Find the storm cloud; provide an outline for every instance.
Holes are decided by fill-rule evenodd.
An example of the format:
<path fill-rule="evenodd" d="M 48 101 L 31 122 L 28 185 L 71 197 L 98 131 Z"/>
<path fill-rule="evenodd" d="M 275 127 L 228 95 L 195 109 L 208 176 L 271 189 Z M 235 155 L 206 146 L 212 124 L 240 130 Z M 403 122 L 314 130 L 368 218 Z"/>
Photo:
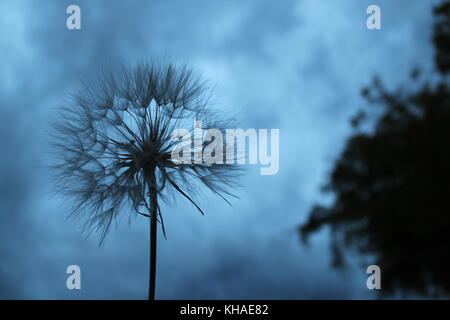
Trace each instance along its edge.
<path fill-rule="evenodd" d="M 93 81 L 103 70 L 153 57 L 169 59 L 189 64 L 215 87 L 214 99 L 220 108 L 238 116 L 242 128 L 280 128 L 280 170 L 276 176 L 260 176 L 258 167 L 250 167 L 237 192 L 241 200 L 233 200 L 233 207 L 206 193 L 201 202 L 206 215 L 201 217 L 188 202 L 181 199 L 163 206 L 168 239 L 159 239 L 157 297 L 161 299 L 234 299 L 374 298 L 375 294 L 365 288 L 365 268 L 356 261 L 344 272 L 331 269 L 327 229 L 313 238 L 308 248 L 300 243 L 296 229 L 314 202 L 328 200 L 319 190 L 350 131 L 349 118 L 364 102 L 358 93 L 375 73 L 384 79 L 388 87 L 396 87 L 408 78 L 411 67 L 420 66 L 426 74 L 431 68 L 432 49 L 430 45 L 432 1 L 377 1 L 382 10 L 382 30 L 367 30 L 366 25 L 366 9 L 373 1 L 295 0 L 281 1 L 161 1 L 19 1 L 7 0 L 0 3 L 0 50 L 3 61 L 0 71 L 0 241 L 0 299 L 146 299 L 148 272 L 148 222 L 144 217 L 123 218 L 109 236 L 104 246 L 99 248 L 96 234 L 87 238 L 79 230 L 80 222 L 66 219 L 70 204 L 53 194 L 49 168 L 48 125 L 67 94 L 80 87 L 79 79 Z M 69 291 L 66 287 L 66 267 L 72 264 L 80 265 L 82 273 L 82 289 Z M 82 30 L 66 29 L 66 7 L 75 3 L 81 7 Z"/>

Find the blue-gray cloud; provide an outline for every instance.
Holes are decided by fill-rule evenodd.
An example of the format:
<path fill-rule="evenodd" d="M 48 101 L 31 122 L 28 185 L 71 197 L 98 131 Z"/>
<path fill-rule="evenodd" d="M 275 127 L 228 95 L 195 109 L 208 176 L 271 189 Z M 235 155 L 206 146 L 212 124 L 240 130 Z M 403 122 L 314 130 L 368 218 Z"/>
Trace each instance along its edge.
<path fill-rule="evenodd" d="M 233 201 L 233 208 L 208 194 L 202 203 L 207 214 L 200 217 L 188 203 L 181 200 L 163 207 L 169 240 L 159 240 L 157 295 L 161 298 L 372 298 L 365 288 L 365 270 L 356 264 L 342 274 L 330 268 L 327 229 L 313 239 L 310 248 L 301 247 L 295 228 L 315 201 L 326 200 L 318 191 L 349 132 L 348 118 L 363 103 L 358 92 L 376 72 L 392 87 L 405 82 L 413 65 L 419 65 L 429 71 L 432 51 L 429 41 L 431 26 L 431 4 L 424 1 L 378 1 L 382 9 L 383 30 L 369 32 L 365 25 L 367 1 L 210 1 L 202 0 L 182 1 L 50 1 L 10 1 L 0 4 L 0 50 L 4 59 L 4 68 L 0 69 L 0 144 L 3 156 L 0 161 L 0 298 L 146 298 L 148 262 L 148 221 L 138 216 L 128 227 L 126 218 L 122 219 L 103 247 L 98 249 L 96 236 L 86 239 L 78 230 L 79 223 L 64 219 L 70 205 L 51 195 L 51 181 L 46 165 L 50 157 L 46 152 L 48 120 L 55 117 L 55 109 L 64 102 L 64 96 L 79 85 L 78 79 L 94 80 L 103 67 L 116 68 L 119 62 L 133 63 L 147 57 L 167 57 L 191 64 L 215 84 L 215 97 L 220 107 L 238 116 L 243 127 L 280 128 L 280 173 L 274 176 L 260 176 L 258 168 L 252 168 L 242 181 L 241 200 Z M 70 31 L 65 28 L 66 6 L 77 3 L 82 9 L 82 31 Z M 71 264 L 79 264 L 82 270 L 82 291 L 67 291 L 65 268 Z"/>

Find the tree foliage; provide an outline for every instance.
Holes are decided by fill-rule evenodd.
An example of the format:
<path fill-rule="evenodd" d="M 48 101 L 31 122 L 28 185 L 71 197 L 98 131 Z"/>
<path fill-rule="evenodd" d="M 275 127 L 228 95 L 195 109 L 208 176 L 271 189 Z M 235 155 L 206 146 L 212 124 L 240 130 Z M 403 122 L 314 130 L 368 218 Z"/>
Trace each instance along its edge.
<path fill-rule="evenodd" d="M 435 8 L 434 12 L 436 21 L 434 29 L 433 43 L 436 49 L 435 60 L 439 80 L 420 85 L 417 91 L 406 93 L 401 91 L 389 92 L 377 78 L 362 92 L 369 103 L 383 108 L 382 114 L 376 120 L 373 130 L 366 132 L 360 129 L 360 124 L 368 118 L 364 111 L 360 111 L 351 121 L 356 130 L 348 140 L 342 153 L 337 160 L 324 189 L 334 194 L 334 202 L 328 207 L 317 205 L 311 210 L 308 221 L 300 227 L 302 238 L 306 241 L 309 235 L 324 226 L 330 226 L 332 231 L 332 245 L 335 265 L 343 265 L 342 256 L 344 250 L 355 251 L 364 255 L 381 267 L 383 277 L 382 294 L 390 295 L 394 293 L 444 296 L 450 292 L 450 256 L 449 245 L 450 223 L 450 89 L 446 75 L 450 69 L 450 3 L 446 2 Z M 413 71 L 412 83 L 417 81 L 418 73 Z"/>

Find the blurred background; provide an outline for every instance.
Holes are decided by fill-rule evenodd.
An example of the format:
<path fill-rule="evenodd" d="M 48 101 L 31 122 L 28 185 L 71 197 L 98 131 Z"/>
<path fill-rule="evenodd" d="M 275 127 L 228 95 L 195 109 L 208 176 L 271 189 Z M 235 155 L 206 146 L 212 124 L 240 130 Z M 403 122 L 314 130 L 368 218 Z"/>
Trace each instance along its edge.
<path fill-rule="evenodd" d="M 448 269 L 448 197 L 449 191 L 446 144 L 449 94 L 445 85 L 446 51 L 436 65 L 436 48 L 449 48 L 447 39 L 433 46 L 435 23 L 440 19 L 432 9 L 443 1 L 334 0 L 238 1 L 169 0 L 139 1 L 4 1 L 0 3 L 0 54 L 3 60 L 0 72 L 0 299 L 146 299 L 148 288 L 148 221 L 143 217 L 118 221 L 102 247 L 98 247 L 98 236 L 81 234 L 80 223 L 65 219 L 71 205 L 53 194 L 49 168 L 48 127 L 67 94 L 80 87 L 80 80 L 95 80 L 103 67 L 137 62 L 150 57 L 167 57 L 188 64 L 214 84 L 217 106 L 237 115 L 242 128 L 280 128 L 280 173 L 261 177 L 258 166 L 250 166 L 231 208 L 219 198 L 205 196 L 201 203 L 206 215 L 202 216 L 184 199 L 162 207 L 168 239 L 159 238 L 156 297 L 160 299 L 370 299 L 385 297 L 446 297 L 450 284 Z M 366 267 L 377 262 L 382 269 L 382 291 L 366 289 Z M 81 266 L 82 290 L 66 289 L 66 267 L 73 264 Z M 66 8 L 73 3 L 81 7 L 81 30 L 66 29 Z M 368 30 L 366 8 L 373 3 L 381 7 L 382 30 Z M 385 189 L 377 170 L 380 162 L 383 177 L 394 177 L 396 189 Z M 429 104 L 439 106 L 425 125 L 421 126 Z M 405 231 L 404 220 L 434 212 L 426 221 L 414 218 Z M 426 171 L 416 179 L 408 178 L 433 166 L 433 174 Z M 400 148 L 385 149 L 394 138 Z M 362 139 L 365 148 L 354 142 L 355 134 Z M 386 197 L 373 196 L 368 186 Z M 410 109 L 409 104 L 423 106 L 420 111 Z M 381 132 L 385 140 L 370 140 Z M 430 133 L 436 120 L 440 131 Z M 409 173 L 397 174 L 405 165 Z M 414 159 L 430 159 L 410 165 Z M 409 191 L 411 185 L 424 187 Z M 420 148 L 410 141 L 421 141 Z M 320 191 L 327 184 L 329 193 Z M 388 113 L 389 121 L 380 123 Z M 393 201 L 393 193 L 402 197 Z M 449 32 L 447 24 L 440 31 Z"/>

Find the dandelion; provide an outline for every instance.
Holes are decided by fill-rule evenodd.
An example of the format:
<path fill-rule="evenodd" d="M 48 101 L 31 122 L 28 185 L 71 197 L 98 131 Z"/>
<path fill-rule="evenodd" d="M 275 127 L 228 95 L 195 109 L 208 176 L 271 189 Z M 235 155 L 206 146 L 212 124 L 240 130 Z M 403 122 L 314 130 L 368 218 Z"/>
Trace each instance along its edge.
<path fill-rule="evenodd" d="M 242 170 L 235 165 L 223 162 L 209 163 L 195 158 L 200 154 L 196 143 L 189 144 L 193 155 L 190 162 L 174 161 L 171 156 L 173 150 L 181 146 L 187 151 L 182 139 L 174 139 L 172 133 L 179 128 L 191 128 L 194 121 L 200 120 L 204 129 L 213 128 L 223 132 L 235 123 L 233 119 L 228 119 L 212 109 L 210 101 L 210 90 L 190 69 L 169 63 L 158 64 L 147 62 L 131 68 L 123 67 L 121 72 L 104 74 L 99 81 L 73 93 L 61 110 L 59 120 L 53 123 L 53 139 L 56 152 L 55 172 L 58 191 L 74 202 L 70 215 L 85 217 L 85 229 L 89 232 L 96 231 L 100 233 L 101 246 L 113 222 L 122 214 L 128 211 L 129 218 L 135 213 L 150 219 L 150 258 L 149 299 L 153 300 L 155 295 L 157 224 L 161 225 L 162 233 L 166 235 L 160 203 L 177 194 L 186 199 L 203 215 L 197 199 L 199 191 L 205 188 L 227 201 L 228 196 L 236 197 L 229 190 L 235 187 Z M 205 149 L 210 142 L 202 141 L 200 148 Z"/>

